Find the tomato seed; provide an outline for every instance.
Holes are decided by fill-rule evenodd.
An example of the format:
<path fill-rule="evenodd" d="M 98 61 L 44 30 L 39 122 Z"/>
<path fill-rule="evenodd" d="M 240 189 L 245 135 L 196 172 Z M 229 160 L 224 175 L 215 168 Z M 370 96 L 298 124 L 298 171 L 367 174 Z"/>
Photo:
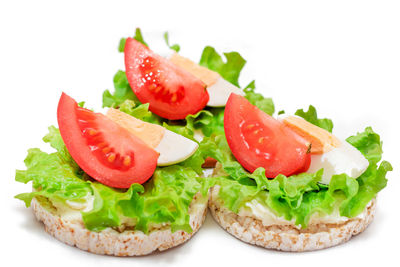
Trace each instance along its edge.
<path fill-rule="evenodd" d="M 111 150 L 111 148 L 110 147 L 106 147 L 102 149 L 102 152 L 106 154 L 110 152 Z"/>
<path fill-rule="evenodd" d="M 107 158 L 107 159 L 110 163 L 114 162 L 115 158 L 116 158 L 116 154 L 115 153 L 111 153 Z"/>
<path fill-rule="evenodd" d="M 129 156 L 125 156 L 123 160 L 123 164 L 126 166 L 129 166 L 131 163 L 131 157 Z"/>

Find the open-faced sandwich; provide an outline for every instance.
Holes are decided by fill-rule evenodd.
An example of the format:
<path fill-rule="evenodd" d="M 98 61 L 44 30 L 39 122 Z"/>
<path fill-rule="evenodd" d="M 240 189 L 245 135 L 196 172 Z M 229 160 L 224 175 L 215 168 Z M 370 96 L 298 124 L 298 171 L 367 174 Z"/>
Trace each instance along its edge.
<path fill-rule="evenodd" d="M 363 231 L 371 222 L 375 213 L 377 193 L 386 186 L 385 174 L 393 168 L 387 161 L 381 162 L 382 146 L 379 136 L 369 126 L 362 132 L 342 140 L 331 133 L 333 125 L 329 119 L 318 119 L 315 109 L 311 106 L 307 113 L 299 109 L 295 115 L 282 115 L 275 119 L 251 104 L 242 96 L 231 94 L 226 107 L 224 122 L 226 138 L 219 134 L 203 144 L 202 151 L 214 151 L 211 156 L 220 161 L 214 173 L 214 186 L 211 192 L 209 207 L 216 221 L 231 234 L 246 242 L 267 248 L 288 251 L 306 251 L 320 249 L 336 245 L 348 240 L 353 236 Z"/>
<path fill-rule="evenodd" d="M 112 95 L 108 90 L 103 93 L 103 105 L 109 108 L 106 114 L 96 113 L 77 104 L 75 100 L 63 93 L 60 99 L 57 112 L 59 130 L 52 125 L 43 140 L 55 148 L 56 152 L 48 154 L 38 149 L 30 149 L 25 162 L 27 169 L 17 171 L 15 180 L 26 183 L 32 181 L 33 191 L 15 196 L 24 201 L 27 206 L 32 206 L 37 218 L 44 223 L 46 231 L 65 243 L 95 253 L 121 256 L 142 255 L 158 250 L 164 250 L 182 243 L 191 237 L 198 230 L 205 218 L 208 200 L 207 189 L 200 193 L 203 183 L 201 170 L 195 170 L 185 163 L 199 147 L 194 135 L 203 135 L 202 131 L 194 132 L 198 125 L 207 125 L 206 135 L 218 128 L 223 129 L 222 121 L 209 125 L 214 117 L 212 110 L 203 110 L 210 99 L 204 82 L 189 72 L 152 52 L 144 43 L 141 33 L 137 30 L 135 38 L 127 38 L 125 47 L 126 73 L 120 70 L 114 77 L 115 91 Z"/>

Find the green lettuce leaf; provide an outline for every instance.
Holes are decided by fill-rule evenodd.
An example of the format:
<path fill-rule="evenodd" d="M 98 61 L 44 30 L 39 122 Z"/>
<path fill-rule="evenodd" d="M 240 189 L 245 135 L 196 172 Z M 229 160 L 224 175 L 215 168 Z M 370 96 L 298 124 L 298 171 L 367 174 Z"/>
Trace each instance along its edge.
<path fill-rule="evenodd" d="M 142 188 L 142 186 L 137 184 L 133 184 L 127 192 L 109 187 L 97 182 L 90 183 L 94 193 L 93 209 L 87 212 L 82 212 L 82 219 L 86 228 L 92 231 L 100 231 L 108 227 L 119 227 L 121 224 L 121 212 L 119 209 L 119 202 L 123 200 L 129 199 L 130 195 L 138 187 Z"/>
<path fill-rule="evenodd" d="M 167 129 L 177 133 L 186 137 L 192 140 L 196 141 L 195 136 L 195 131 L 198 129 L 202 130 L 204 134 L 205 129 L 210 126 L 213 120 L 213 115 L 210 111 L 206 110 L 202 110 L 197 113 L 193 115 L 188 115 L 184 121 L 171 121 L 163 123 L 163 127 L 167 128 Z"/>
<path fill-rule="evenodd" d="M 210 136 L 213 134 L 224 134 L 224 128 L 223 124 L 224 116 L 224 108 L 214 108 L 206 107 L 200 114 L 192 115 L 188 115 L 186 119 L 189 125 L 193 125 L 192 129 L 200 129 L 205 136 Z"/>
<path fill-rule="evenodd" d="M 341 214 L 348 217 L 353 217 L 362 212 L 362 211 L 369 201 L 373 199 L 379 191 L 383 189 L 387 185 L 386 172 L 394 170 L 388 161 L 383 161 L 378 165 L 381 160 L 383 151 L 382 148 L 382 143 L 378 134 L 373 131 L 371 127 L 367 127 L 364 132 L 359 133 L 346 139 L 346 141 L 353 145 L 355 147 L 366 157 L 370 164 L 368 168 L 357 180 L 359 184 L 359 189 L 357 194 L 345 205 L 341 207 Z"/>
<path fill-rule="evenodd" d="M 305 110 L 299 109 L 294 114 L 303 118 L 307 121 L 313 124 L 330 132 L 332 132 L 333 127 L 333 123 L 330 119 L 324 118 L 325 119 L 320 119 L 318 118 L 316 110 L 314 106 L 310 105 L 308 110 L 307 112 L 303 111 Z"/>
<path fill-rule="evenodd" d="M 157 168 L 152 178 L 143 185 L 134 184 L 127 190 L 110 188 L 93 180 L 83 172 L 70 156 L 63 142 L 58 129 L 52 126 L 49 130 L 49 134 L 43 139 L 58 151 L 49 154 L 36 149 L 30 149 L 25 162 L 27 170 L 16 170 L 16 181 L 26 183 L 32 181 L 35 191 L 17 195 L 16 198 L 23 200 L 28 207 L 34 197 L 41 197 L 47 199 L 52 203 L 66 205 L 66 200 L 84 200 L 87 195 L 94 195 L 93 210 L 86 212 L 81 212 L 85 227 L 90 230 L 99 231 L 108 227 L 120 228 L 126 219 L 135 222 L 135 229 L 147 233 L 153 224 L 168 223 L 171 227 L 172 231 L 183 230 L 187 232 L 192 232 L 189 222 L 189 206 L 195 194 L 201 190 L 203 181 L 192 168 L 179 165 Z"/>
<path fill-rule="evenodd" d="M 121 38 L 118 46 L 118 51 L 122 53 L 124 52 L 126 42 L 127 38 Z"/>
<path fill-rule="evenodd" d="M 364 156 L 368 159 L 370 163 L 377 163 L 381 160 L 383 151 L 382 148 L 382 143 L 380 140 L 380 136 L 373 131 L 371 127 L 367 127 L 364 132 L 358 134 L 354 136 L 351 136 L 345 140 L 359 149 Z"/>
<path fill-rule="evenodd" d="M 105 90 L 103 93 L 103 107 L 109 107 L 118 108 L 120 104 L 124 102 L 125 100 L 129 100 L 133 101 L 136 105 L 141 104 L 133 92 L 128 82 L 126 75 L 124 71 L 119 70 L 114 76 L 113 80 L 114 86 L 115 89 L 113 95 L 109 90 Z"/>
<path fill-rule="evenodd" d="M 250 84 L 246 86 L 244 90 L 245 94 L 245 98 L 252 104 L 256 106 L 261 110 L 270 115 L 274 115 L 273 114 L 275 110 L 274 104 L 272 100 L 272 98 L 266 98 L 261 94 L 255 92 L 255 81 L 253 80 Z"/>
<path fill-rule="evenodd" d="M 225 63 L 222 58 L 216 51 L 213 47 L 207 46 L 203 50 L 199 64 L 200 65 L 217 72 L 226 80 L 239 88 L 238 78 L 239 80 L 240 73 L 246 62 L 243 58 L 238 52 L 234 52 L 224 53 L 226 59 Z"/>
<path fill-rule="evenodd" d="M 151 222 L 159 223 L 166 222 L 170 222 L 173 231 L 181 229 L 190 232 L 188 208 L 195 194 L 200 190 L 201 186 L 200 179 L 197 178 L 197 174 L 191 169 L 176 165 L 163 168 L 158 168 L 149 182 L 145 184 L 145 190 L 142 196 L 142 204 L 136 205 L 137 201 L 135 201 L 136 196 L 126 201 L 121 201 L 121 205 L 125 216 L 137 219 L 139 229 L 146 232 L 147 225 Z"/>
<path fill-rule="evenodd" d="M 173 50 L 177 52 L 181 51 L 180 50 L 180 46 L 177 44 L 170 45 L 169 42 L 169 36 L 168 32 L 165 32 L 164 35 L 164 39 L 168 47 Z"/>
<path fill-rule="evenodd" d="M 119 106 L 119 110 L 132 116 L 138 119 L 151 123 L 162 125 L 165 120 L 161 117 L 149 111 L 149 105 L 148 103 L 144 104 L 138 104 L 131 100 L 127 99 Z"/>
<path fill-rule="evenodd" d="M 133 38 L 143 44 L 148 47 L 148 44 L 145 42 L 142 34 L 140 28 L 136 28 L 134 37 Z"/>
<path fill-rule="evenodd" d="M 136 28 L 134 37 L 132 38 L 142 43 L 143 44 L 148 47 L 148 44 L 144 41 L 140 28 Z M 125 45 L 126 41 L 127 38 L 121 38 L 118 47 L 118 51 L 122 53 L 124 52 Z"/>
<path fill-rule="evenodd" d="M 51 126 L 47 135 L 42 139 L 58 151 L 50 154 L 43 152 L 39 149 L 35 148 L 28 150 L 28 155 L 25 160 L 26 170 L 17 170 L 15 179 L 19 182 L 27 183 L 31 181 L 33 187 L 36 191 L 17 195 L 16 198 L 23 200 L 28 207 L 33 197 L 38 196 L 42 196 L 50 199 L 54 201 L 62 202 L 66 200 L 77 200 L 82 199 L 87 195 L 93 192 L 87 180 L 88 178 L 75 162 L 69 154 L 63 142 L 58 130 L 53 126 Z"/>

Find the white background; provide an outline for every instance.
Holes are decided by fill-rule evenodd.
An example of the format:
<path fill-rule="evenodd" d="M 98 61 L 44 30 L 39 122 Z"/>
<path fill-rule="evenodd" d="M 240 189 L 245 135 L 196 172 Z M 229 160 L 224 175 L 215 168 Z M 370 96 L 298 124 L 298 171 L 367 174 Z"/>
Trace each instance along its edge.
<path fill-rule="evenodd" d="M 236 1 L 201 1 L 110 1 L 106 4 L 102 1 L 2 1 L 0 5 L 0 68 L 1 150 L 0 154 L 1 180 L 1 266 L 55 266 L 110 266 L 137 266 L 158 264 L 172 266 L 250 266 L 254 265 L 277 266 L 336 266 L 351 265 L 366 266 L 380 264 L 395 265 L 399 250 L 399 205 L 400 185 L 399 168 L 400 110 L 399 106 L 400 72 L 400 9 L 397 1 L 274 1 L 270 2 Z M 283 109 L 289 113 L 312 104 L 316 106 L 320 116 L 332 118 L 335 124 L 334 132 L 341 137 L 346 137 L 371 125 L 381 136 L 384 142 L 385 158 L 393 164 L 395 171 L 388 175 L 389 185 L 379 194 L 377 218 L 364 233 L 337 247 L 311 253 L 286 253 L 266 250 L 240 242 L 225 232 L 208 216 L 203 227 L 188 243 L 166 252 L 140 258 L 122 258 L 94 255 L 63 244 L 45 233 L 41 224 L 35 220 L 30 209 L 24 208 L 23 203 L 14 199 L 13 195 L 30 190 L 30 186 L 14 182 L 15 168 L 22 168 L 27 149 L 33 147 L 47 148 L 41 140 L 49 125 L 56 124 L 56 106 L 62 90 L 81 101 L 86 100 L 87 106 L 100 110 L 103 89 L 112 89 L 112 79 L 115 72 L 123 67 L 123 56 L 116 51 L 120 37 L 131 36 L 138 25 L 144 32 L 145 39 L 150 45 L 158 39 L 160 43 L 163 31 L 169 31 L 171 43 L 180 43 L 183 54 L 197 61 L 204 45 L 212 45 L 220 51 L 239 51 L 248 62 L 240 80 L 242 87 L 254 78 L 259 91 L 274 98 L 277 111 Z"/>

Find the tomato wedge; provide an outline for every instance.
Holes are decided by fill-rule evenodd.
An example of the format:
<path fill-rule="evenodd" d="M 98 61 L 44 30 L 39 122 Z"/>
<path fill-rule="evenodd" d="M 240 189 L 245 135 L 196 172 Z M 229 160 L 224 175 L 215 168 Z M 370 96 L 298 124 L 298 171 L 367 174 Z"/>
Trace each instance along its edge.
<path fill-rule="evenodd" d="M 63 92 L 58 105 L 57 116 L 60 132 L 63 140 L 69 152 L 78 165 L 90 176 L 101 183 L 111 187 L 122 188 L 129 188 L 131 184 L 136 183 L 142 184 L 151 177 L 157 165 L 158 153 L 149 147 L 142 141 L 114 122 L 102 114 L 94 112 L 78 106 L 75 100 L 64 93 Z"/>
<path fill-rule="evenodd" d="M 190 114 L 194 114 L 203 109 L 209 100 L 209 96 L 204 83 L 190 73 L 151 51 L 149 48 L 132 38 L 126 40 L 124 53 L 127 79 L 134 93 L 142 103 L 149 103 L 149 110 L 164 118 L 174 120 L 183 119 Z"/>
<path fill-rule="evenodd" d="M 224 115 L 224 128 L 228 144 L 233 154 L 242 166 L 249 171 L 252 172 L 259 167 L 264 167 L 267 178 L 274 178 L 279 174 L 283 174 L 287 176 L 302 172 L 308 169 L 310 162 L 310 156 L 308 149 L 307 142 L 300 137 L 296 133 L 279 121 L 270 116 L 251 104 L 248 100 L 241 96 L 235 94 L 231 94 L 227 103 Z"/>

